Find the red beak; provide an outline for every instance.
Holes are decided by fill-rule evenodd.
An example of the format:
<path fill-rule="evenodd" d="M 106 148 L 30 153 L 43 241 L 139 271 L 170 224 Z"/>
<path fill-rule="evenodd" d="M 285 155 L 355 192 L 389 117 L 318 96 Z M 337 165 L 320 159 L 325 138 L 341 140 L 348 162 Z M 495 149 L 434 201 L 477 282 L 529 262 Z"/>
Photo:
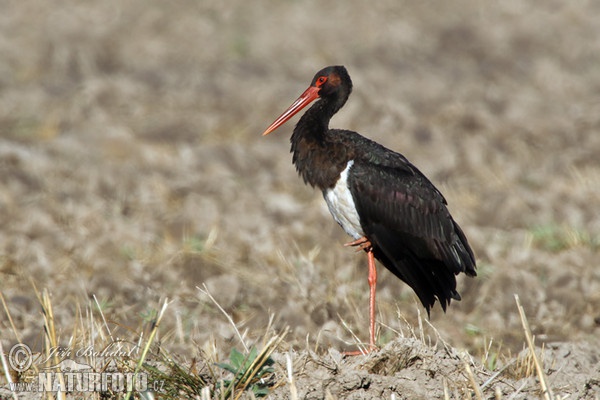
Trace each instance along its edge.
<path fill-rule="evenodd" d="M 311 86 L 282 114 L 266 129 L 262 135 L 264 136 L 270 133 L 282 125 L 293 116 L 302 109 L 310 103 L 319 97 L 319 90 L 321 89 L 315 86 Z"/>

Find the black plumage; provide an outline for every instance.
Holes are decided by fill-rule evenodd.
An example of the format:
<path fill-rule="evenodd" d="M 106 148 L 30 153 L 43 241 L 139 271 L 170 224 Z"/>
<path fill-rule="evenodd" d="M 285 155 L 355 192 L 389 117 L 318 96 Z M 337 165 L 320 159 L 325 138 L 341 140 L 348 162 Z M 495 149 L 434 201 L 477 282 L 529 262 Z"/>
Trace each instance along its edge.
<path fill-rule="evenodd" d="M 456 275 L 462 272 L 470 276 L 476 276 L 476 264 L 474 255 L 463 232 L 449 212 L 445 198 L 429 179 L 402 155 L 349 130 L 329 129 L 329 120 L 344 105 L 352 90 L 352 83 L 346 69 L 341 66 L 332 66 L 319 71 L 304 94 L 266 130 L 267 135 L 312 101 L 319 98 L 303 115 L 296 126 L 291 138 L 291 150 L 293 154 L 293 162 L 305 182 L 322 190 L 327 200 L 327 193 L 335 188 L 343 171 L 347 173 L 346 180 L 347 188 L 351 194 L 362 232 L 370 246 L 365 246 L 365 250 L 372 253 L 384 266 L 413 289 L 428 312 L 437 299 L 444 311 L 452 299 L 460 300 L 460 296 L 456 290 Z M 347 232 L 353 231 L 339 221 Z"/>

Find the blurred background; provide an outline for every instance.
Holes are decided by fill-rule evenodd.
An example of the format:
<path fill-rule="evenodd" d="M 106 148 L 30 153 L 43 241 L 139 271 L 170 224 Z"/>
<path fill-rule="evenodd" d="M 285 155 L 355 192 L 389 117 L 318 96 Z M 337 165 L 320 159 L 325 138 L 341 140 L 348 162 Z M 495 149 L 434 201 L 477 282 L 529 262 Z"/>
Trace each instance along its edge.
<path fill-rule="evenodd" d="M 479 277 L 458 281 L 463 300 L 452 304 L 446 315 L 436 306 L 429 320 L 448 343 L 479 353 L 491 339 L 508 349 L 521 350 L 523 339 L 513 294 L 519 294 L 538 341 L 587 340 L 600 335 L 600 132 L 600 2 L 590 1 L 415 2 L 388 0 L 376 2 L 260 1 L 61 1 L 5 1 L 0 18 L 0 289 L 23 342 L 41 345 L 44 334 L 34 287 L 49 289 L 62 341 L 68 341 L 77 313 L 95 295 L 112 324 L 133 329 L 165 298 L 173 300 L 161 329 L 171 350 L 195 352 L 208 342 L 230 347 L 234 330 L 210 300 L 196 288 L 204 284 L 251 340 L 260 339 L 272 314 L 274 329 L 292 328 L 286 340 L 293 346 L 343 346 L 353 338 L 343 322 L 363 341 L 368 337 L 368 289 L 365 257 L 341 246 L 348 238 L 330 217 L 320 193 L 304 185 L 291 164 L 289 137 L 296 119 L 265 139 L 259 135 L 308 85 L 315 72 L 330 64 L 346 65 L 355 91 L 330 126 L 354 130 L 404 154 L 440 188 L 477 254 Z M 380 267 L 378 299 L 379 338 L 384 344 L 424 313 L 410 289 Z M 15 343 L 4 309 L 0 314 L 0 339 Z"/>

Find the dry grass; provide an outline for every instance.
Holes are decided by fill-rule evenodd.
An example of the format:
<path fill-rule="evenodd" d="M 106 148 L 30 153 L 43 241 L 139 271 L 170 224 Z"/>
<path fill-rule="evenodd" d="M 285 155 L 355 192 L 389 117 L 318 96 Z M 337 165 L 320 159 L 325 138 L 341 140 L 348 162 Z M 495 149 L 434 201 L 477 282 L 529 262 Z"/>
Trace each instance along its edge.
<path fill-rule="evenodd" d="M 313 380 L 323 372 L 318 369 L 324 367 L 339 377 L 322 379 L 340 379 L 341 389 L 333 385 L 325 391 L 325 398 L 344 398 L 347 376 L 364 370 L 383 379 L 427 372 L 428 378 L 415 378 L 420 385 L 430 385 L 437 374 L 442 374 L 443 398 L 461 398 L 486 398 L 492 394 L 497 399 L 517 398 L 534 393 L 549 400 L 563 398 L 554 395 L 545 373 L 556 366 L 547 367 L 543 359 L 538 358 L 527 319 L 516 295 L 517 307 L 522 322 L 525 341 L 529 347 L 527 354 L 512 359 L 508 354 L 496 355 L 508 362 L 496 371 L 485 368 L 485 363 L 479 364 L 465 351 L 460 352 L 450 346 L 435 328 L 427 321 L 435 340 L 424 333 L 422 321 L 416 329 L 407 324 L 408 335 L 402 333 L 383 349 L 365 356 L 345 358 L 338 353 L 318 355 L 311 351 L 298 353 L 284 350 L 290 344 L 282 344 L 288 330 L 279 334 L 274 333 L 270 323 L 266 328 L 259 353 L 255 347 L 250 348 L 233 320 L 205 287 L 201 292 L 208 297 L 231 325 L 244 349 L 243 354 L 233 348 L 228 361 L 219 361 L 216 353 L 195 358 L 190 361 L 169 353 L 167 349 L 173 345 L 174 336 L 161 334 L 161 322 L 169 312 L 169 301 L 165 300 L 150 320 L 143 321 L 140 331 L 129 331 L 130 340 L 117 339 L 124 343 L 134 344 L 136 352 L 129 352 L 129 356 L 101 357 L 89 357 L 84 360 L 97 371 L 104 371 L 112 361 L 115 370 L 124 374 L 133 372 L 136 377 L 146 373 L 148 382 L 160 382 L 159 397 L 165 399 L 186 397 L 207 400 L 254 398 L 275 391 L 277 398 L 284 396 L 294 400 L 299 398 L 299 391 L 306 391 L 306 379 Z M 87 318 L 79 317 L 74 327 L 56 327 L 54 308 L 46 290 L 37 294 L 44 317 L 44 344 L 42 352 L 48 366 L 58 364 L 67 350 L 75 351 L 78 345 L 93 348 L 107 348 L 114 345 L 118 333 L 106 321 L 113 319 L 104 313 L 95 299 L 85 307 L 90 311 Z M 155 398 L 152 392 L 88 392 L 88 398 Z M 57 330 L 73 332 L 70 338 L 71 348 L 62 350 L 62 355 L 53 350 L 59 348 Z M 58 399 L 70 396 L 71 392 L 47 393 L 47 398 Z M 13 382 L 26 381 L 35 375 L 26 375 L 6 378 Z M 538 375 L 537 390 L 534 382 L 527 378 Z M 36 372 L 42 364 L 33 364 Z M 5 307 L 8 319 L 12 317 Z M 105 331 L 105 335 L 96 335 L 101 331 Z M 317 368 L 308 365 L 316 362 Z M 338 397 L 330 391 L 335 390 Z M 7 364 L 3 356 L 3 365 Z"/>

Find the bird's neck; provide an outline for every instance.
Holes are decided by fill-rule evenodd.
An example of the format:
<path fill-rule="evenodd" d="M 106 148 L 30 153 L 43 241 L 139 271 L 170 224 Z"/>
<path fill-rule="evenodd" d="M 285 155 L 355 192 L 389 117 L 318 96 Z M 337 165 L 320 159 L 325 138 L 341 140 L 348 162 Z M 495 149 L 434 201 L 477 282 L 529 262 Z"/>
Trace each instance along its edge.
<path fill-rule="evenodd" d="M 324 136 L 329 128 L 329 121 L 337 110 L 334 110 L 331 103 L 321 100 L 319 100 L 310 107 L 303 115 L 300 119 L 295 128 L 291 139 L 292 145 L 301 139 L 308 140 L 313 140 L 320 141 Z"/>
<path fill-rule="evenodd" d="M 304 181 L 314 187 L 318 187 L 323 190 L 334 186 L 346 161 L 339 160 L 327 137 L 329 130 L 328 126 L 331 118 L 341 107 L 341 105 L 321 100 L 311 106 L 301 118 L 295 128 L 291 138 L 291 151 L 293 155 L 292 160 L 299 174 L 303 177 Z"/>

